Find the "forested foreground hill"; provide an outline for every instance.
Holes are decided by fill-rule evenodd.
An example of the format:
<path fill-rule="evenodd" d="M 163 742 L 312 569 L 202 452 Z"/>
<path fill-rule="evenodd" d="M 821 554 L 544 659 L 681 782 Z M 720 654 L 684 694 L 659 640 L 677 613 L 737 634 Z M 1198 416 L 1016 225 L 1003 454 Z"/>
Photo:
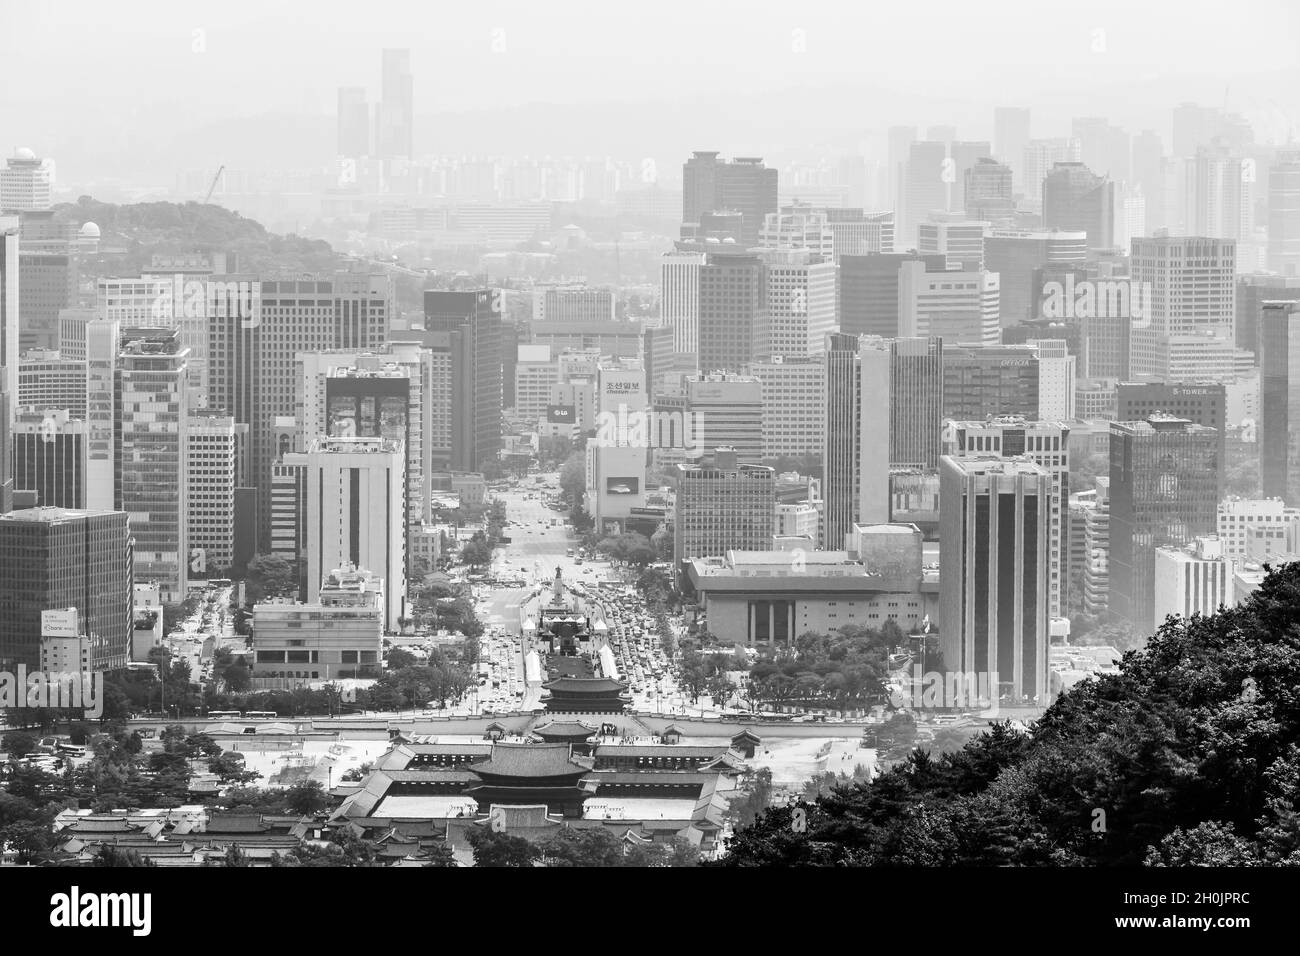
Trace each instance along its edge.
<path fill-rule="evenodd" d="M 771 810 L 731 840 L 728 855 L 717 865 L 1052 866 L 1300 865 L 1300 565 L 1275 568 L 1252 598 L 1240 607 L 1209 616 L 1166 622 L 1143 650 L 1126 653 L 1119 674 L 1084 682 L 1059 698 L 1028 734 L 998 724 L 958 752 L 935 759 L 920 751 L 870 783 L 841 788 L 816 802 Z"/>
<path fill-rule="evenodd" d="M 295 273 L 341 269 L 342 258 L 327 242 L 270 233 L 259 223 L 219 206 L 196 203 L 149 202 L 123 205 L 103 203 L 84 195 L 75 203 L 61 204 L 55 208 L 55 219 L 79 223 L 94 222 L 101 228 L 101 249 L 124 249 L 125 258 L 112 258 L 113 270 L 147 270 L 151 255 L 202 252 L 233 252 L 238 254 L 238 270 L 243 273 Z"/>

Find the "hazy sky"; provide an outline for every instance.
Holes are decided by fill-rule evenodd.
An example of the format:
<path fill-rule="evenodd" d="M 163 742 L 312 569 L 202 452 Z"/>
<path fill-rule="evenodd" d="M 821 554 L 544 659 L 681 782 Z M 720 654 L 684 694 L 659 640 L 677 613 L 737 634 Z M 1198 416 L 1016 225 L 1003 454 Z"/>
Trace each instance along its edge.
<path fill-rule="evenodd" d="M 0 0 L 0 152 L 17 146 L 108 156 L 128 143 L 114 137 L 112 127 L 132 126 L 132 150 L 153 133 L 164 150 L 176 130 L 199 130 L 237 118 L 289 113 L 318 118 L 332 114 L 338 85 L 362 85 L 378 99 L 381 48 L 411 48 L 417 115 L 498 112 L 535 104 L 668 103 L 683 113 L 715 112 L 719 127 L 729 122 L 725 101 L 797 89 L 840 90 L 818 106 L 838 111 L 847 126 L 895 122 L 938 123 L 960 108 L 985 119 L 993 102 L 1035 106 L 1035 135 L 1061 134 L 1091 97 L 1101 110 L 1166 109 L 1183 97 L 1221 106 L 1226 85 L 1230 108 L 1294 123 L 1300 63 L 1300 5 L 1295 0 L 1051 3 L 1034 0 L 893 3 L 748 0 L 660 0 L 650 3 L 591 0 L 359 2 L 355 0 L 182 2 L 171 0 Z M 906 92 L 892 110 L 889 96 L 863 103 L 851 94 L 856 89 Z M 933 115 L 916 115 L 917 100 L 934 100 Z M 419 135 L 419 151 L 444 151 Z M 667 130 L 642 129 L 650 141 Z"/>

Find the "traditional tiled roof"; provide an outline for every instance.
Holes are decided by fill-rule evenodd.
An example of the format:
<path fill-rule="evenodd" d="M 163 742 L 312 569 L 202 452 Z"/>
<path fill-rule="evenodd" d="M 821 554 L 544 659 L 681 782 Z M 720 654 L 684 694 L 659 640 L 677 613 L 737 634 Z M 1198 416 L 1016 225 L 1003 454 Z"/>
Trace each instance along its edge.
<path fill-rule="evenodd" d="M 567 744 L 505 744 L 497 743 L 487 760 L 474 762 L 467 768 L 478 774 L 506 777 L 539 778 L 569 776 L 590 770 L 594 764 L 590 758 L 573 756 Z"/>
<path fill-rule="evenodd" d="M 629 684 L 608 678 L 591 678 L 560 677 L 542 684 L 543 688 L 552 691 L 560 691 L 566 693 L 599 694 L 623 693 L 628 689 Z"/>
<path fill-rule="evenodd" d="M 656 744 L 644 745 L 604 744 L 596 747 L 596 756 L 600 758 L 639 757 L 659 757 L 670 758 L 693 757 L 711 759 L 729 751 L 726 745 L 710 745 Z"/>
<path fill-rule="evenodd" d="M 580 720 L 558 720 L 554 719 L 534 727 L 532 732 L 540 736 L 549 737 L 575 738 L 581 740 L 585 740 L 597 734 L 599 728 Z"/>

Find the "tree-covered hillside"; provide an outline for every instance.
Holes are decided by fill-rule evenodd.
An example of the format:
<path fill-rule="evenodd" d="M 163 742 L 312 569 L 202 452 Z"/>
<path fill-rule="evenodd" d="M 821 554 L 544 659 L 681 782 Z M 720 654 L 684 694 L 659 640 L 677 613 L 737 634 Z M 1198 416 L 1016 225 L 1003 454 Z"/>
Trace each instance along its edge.
<path fill-rule="evenodd" d="M 919 751 L 869 784 L 854 784 L 812 803 L 773 809 L 732 839 L 723 866 L 784 865 L 942 866 L 965 865 L 1300 865 L 1300 562 L 1275 569 L 1244 605 L 1211 616 L 1166 622 L 1143 650 L 1126 653 L 1119 674 L 1086 681 L 1060 697 L 1027 734 L 998 724 L 959 751 L 935 759 Z"/>
<path fill-rule="evenodd" d="M 324 241 L 271 234 L 259 223 L 217 205 L 195 203 L 150 202 L 124 205 L 105 204 L 83 195 L 76 203 L 61 204 L 55 208 L 55 219 L 78 223 L 95 222 L 101 229 L 101 249 L 125 249 L 125 259 L 115 256 L 110 259 L 112 270 L 120 274 L 147 269 L 152 255 L 203 252 L 229 252 L 238 253 L 238 271 L 264 274 L 330 271 L 339 268 L 343 258 Z"/>

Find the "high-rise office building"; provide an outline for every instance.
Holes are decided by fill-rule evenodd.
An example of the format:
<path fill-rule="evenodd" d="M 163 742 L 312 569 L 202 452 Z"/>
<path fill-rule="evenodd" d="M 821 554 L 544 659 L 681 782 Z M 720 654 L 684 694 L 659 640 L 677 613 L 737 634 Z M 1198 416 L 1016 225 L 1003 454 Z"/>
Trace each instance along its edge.
<path fill-rule="evenodd" d="M 86 416 L 87 362 L 63 359 L 57 352 L 42 350 L 30 350 L 20 359 L 17 405 L 21 409 L 66 409 L 72 418 L 84 420 Z"/>
<path fill-rule="evenodd" d="M 86 503 L 87 426 L 85 421 L 71 418 L 66 410 L 21 410 L 13 427 L 13 484 L 17 489 L 36 492 L 38 505 L 82 510 Z"/>
<path fill-rule="evenodd" d="M 901 264 L 899 276 L 899 334 L 907 336 L 938 336 L 949 342 L 965 344 L 996 345 L 1000 340 L 999 283 L 997 274 L 982 270 L 928 272 L 923 262 L 911 261 Z"/>
<path fill-rule="evenodd" d="M 382 56 L 382 91 L 376 114 L 375 154 L 386 160 L 398 158 L 415 159 L 413 85 L 410 62 L 410 51 L 406 49 L 384 49 Z"/>
<path fill-rule="evenodd" d="M 965 187 L 968 175 L 983 160 L 991 159 L 992 152 L 990 144 L 986 141 L 958 141 L 954 140 L 949 143 L 949 157 L 951 161 L 951 180 L 948 184 L 948 195 L 946 209 L 951 212 L 959 212 L 965 208 Z"/>
<path fill-rule="evenodd" d="M 1183 160 L 1185 167 L 1182 178 L 1184 189 L 1181 224 L 1183 234 L 1220 239 L 1251 240 L 1254 233 L 1254 200 L 1255 176 L 1249 173 L 1255 160 L 1236 155 L 1225 147 L 1201 148 L 1195 156 Z"/>
<path fill-rule="evenodd" d="M 236 423 L 233 417 L 210 411 L 192 413 L 187 423 L 186 479 L 187 491 L 185 523 L 190 559 L 189 571 L 197 577 L 214 577 L 226 575 L 234 564 L 235 512 L 235 490 L 240 484 L 238 466 L 247 426 Z"/>
<path fill-rule="evenodd" d="M 944 255 L 921 256 L 914 254 L 846 255 L 840 259 L 837 284 L 838 331 L 850 335 L 874 335 L 893 337 L 912 333 L 900 325 L 900 269 L 904 263 L 915 261 L 922 263 L 924 270 L 942 272 L 947 268 Z"/>
<path fill-rule="evenodd" d="M 741 214 L 739 242 L 743 249 L 758 245 L 760 231 L 767 215 L 778 211 L 778 170 L 765 167 L 760 157 L 737 157 L 730 161 L 719 160 L 717 151 L 696 151 L 683 166 L 683 223 L 699 224 L 705 214 L 725 210 Z"/>
<path fill-rule="evenodd" d="M 807 203 L 793 203 L 782 207 L 780 211 L 766 215 L 759 237 L 759 244 L 765 250 L 808 250 L 817 260 L 832 261 L 834 257 L 834 236 L 830 228 L 825 210 L 813 207 Z"/>
<path fill-rule="evenodd" d="M 20 329 L 20 348 L 24 350 L 32 348 L 58 349 L 59 326 L 58 321 L 60 311 L 76 305 L 79 272 L 77 256 L 71 252 L 31 251 L 23 250 L 19 257 L 19 311 L 22 317 Z"/>
<path fill-rule="evenodd" d="M 252 280 L 250 296 L 235 295 L 210 301 L 209 336 L 209 408 L 231 414 L 237 422 L 249 425 L 249 482 L 258 492 L 258 511 L 263 547 L 269 547 L 271 468 L 283 450 L 276 445 L 275 418 L 295 415 L 299 381 L 296 353 L 345 348 L 376 350 L 386 343 L 393 311 L 392 279 L 387 276 L 356 273 L 337 273 L 280 280 Z"/>
<path fill-rule="evenodd" d="M 767 299 L 767 268 L 761 256 L 710 254 L 700 271 L 700 296 L 698 330 L 699 368 L 703 371 L 736 371 L 753 361 L 762 361 L 770 356 L 770 335 Z"/>
<path fill-rule="evenodd" d="M 1175 175 L 1171 162 L 1166 158 L 1163 141 L 1157 132 L 1147 129 L 1133 138 L 1132 149 L 1132 173 L 1134 186 L 1145 201 L 1146 226 L 1149 233 L 1169 226 L 1167 201 L 1168 183 Z"/>
<path fill-rule="evenodd" d="M 1265 301 L 1300 301 L 1300 275 L 1287 276 L 1282 275 L 1254 274 L 1237 276 L 1234 313 L 1235 343 L 1238 348 L 1247 350 L 1254 354 L 1256 366 L 1261 364 L 1259 336 L 1262 306 Z"/>
<path fill-rule="evenodd" d="M 949 186 L 956 180 L 955 166 L 949 163 L 947 143 L 932 141 L 922 141 L 911 144 L 905 168 L 903 213 L 897 234 L 901 252 L 917 248 L 919 226 L 933 213 L 947 211 Z"/>
<path fill-rule="evenodd" d="M 960 458 L 945 456 L 940 465 L 940 551 L 944 568 L 940 586 L 939 626 L 945 667 L 950 671 L 973 674 L 990 682 L 990 696 L 1047 705 L 1049 692 L 1048 667 L 1051 477 L 1042 467 L 1027 459 L 974 455 Z"/>
<path fill-rule="evenodd" d="M 825 419 L 825 357 L 820 355 L 806 360 L 775 360 L 750 365 L 745 372 L 759 381 L 761 389 L 762 459 L 774 459 L 784 457 L 820 457 L 823 450 Z"/>
<path fill-rule="evenodd" d="M 660 269 L 660 317 L 664 324 L 672 330 L 674 352 L 678 355 L 691 357 L 691 365 L 695 363 L 698 352 L 698 323 L 700 299 L 700 274 L 705 262 L 705 254 L 692 252 L 668 252 L 662 257 Z"/>
<path fill-rule="evenodd" d="M 909 337 L 890 340 L 889 399 L 889 464 L 891 469 L 936 469 L 941 451 L 943 408 L 943 372 L 944 344 L 941 338 Z"/>
<path fill-rule="evenodd" d="M 1289 277 L 1300 277 L 1300 151 L 1290 150 L 1280 153 L 1268 171 L 1268 265 L 1270 270 Z"/>
<path fill-rule="evenodd" d="M 46 210 L 51 208 L 53 200 L 54 168 L 52 162 L 35 156 L 31 149 L 22 147 L 6 160 L 6 165 L 0 169 L 0 213 L 8 213 Z"/>
<path fill-rule="evenodd" d="M 70 510 L 52 507 L 25 509 L 0 515 L 0 659 L 10 671 L 17 664 L 40 667 L 41 611 L 58 608 L 76 608 L 81 628 L 89 640 L 91 666 L 98 671 L 124 667 L 130 658 L 133 623 L 133 587 L 131 531 L 126 513 Z"/>
<path fill-rule="evenodd" d="M 1010 166 L 985 157 L 964 172 L 963 210 L 967 220 L 996 222 L 1013 218 L 1015 211 L 1013 188 L 1013 172 Z"/>
<path fill-rule="evenodd" d="M 1029 345 L 972 346 L 945 342 L 943 361 L 943 418 L 978 421 L 997 416 L 1016 416 L 1031 420 L 1040 419 L 1040 362 L 1037 348 Z"/>
<path fill-rule="evenodd" d="M 1171 416 L 1153 416 L 1144 421 L 1111 423 L 1110 456 L 1110 609 L 1144 637 L 1154 631 L 1154 557 L 1156 548 L 1186 545 L 1197 536 L 1214 533 L 1223 474 L 1217 431 Z"/>
<path fill-rule="evenodd" d="M 675 503 L 674 564 L 679 568 L 684 559 L 724 556 L 729 551 L 761 551 L 770 549 L 775 519 L 776 489 L 775 475 L 771 468 L 738 462 L 735 453 L 721 448 L 711 460 L 701 465 L 677 465 L 677 491 Z"/>
<path fill-rule="evenodd" d="M 710 455 L 718 447 L 731 448 L 740 462 L 755 463 L 761 460 L 763 452 L 763 390 L 761 382 L 752 375 L 705 373 L 685 381 L 685 411 L 693 424 L 695 449 L 688 449 L 688 458 Z"/>
<path fill-rule="evenodd" d="M 374 437 L 330 438 L 310 440 L 305 452 L 285 454 L 280 465 L 285 470 L 296 469 L 301 498 L 297 503 L 300 517 L 298 524 L 305 576 L 305 601 L 314 604 L 331 569 L 349 566 L 367 568 L 383 579 L 385 599 L 385 631 L 395 632 L 405 611 L 406 596 L 405 565 L 405 504 L 403 497 L 406 452 L 400 439 Z"/>
<path fill-rule="evenodd" d="M 826 335 L 836 330 L 836 267 L 829 258 L 820 259 L 807 249 L 773 249 L 764 251 L 761 256 L 766 268 L 768 340 L 767 354 L 761 357 L 802 358 L 821 353 L 824 349 Z"/>
<path fill-rule="evenodd" d="M 190 558 L 187 527 L 189 390 L 187 353 L 176 330 L 125 329 L 122 334 L 116 374 L 115 431 L 116 484 L 114 509 L 128 513 L 135 545 L 134 569 L 136 581 L 158 585 L 166 601 L 182 602 L 187 594 Z"/>
<path fill-rule="evenodd" d="M 999 275 L 999 311 L 1003 327 L 1041 317 L 1041 304 L 1035 290 L 1035 272 L 1051 263 L 1075 263 L 1082 266 L 1087 256 L 1087 238 L 1084 232 L 1001 230 L 994 229 L 983 240 L 984 267 Z"/>
<path fill-rule="evenodd" d="M 1083 162 L 1058 162 L 1049 171 L 1043 181 L 1042 189 L 1043 203 L 1042 212 L 1043 224 L 1046 229 L 1087 232 L 1090 250 L 1110 250 L 1115 244 L 1115 185 L 1108 177 L 1095 175 Z"/>
<path fill-rule="evenodd" d="M 117 379 L 118 357 L 121 330 L 118 321 L 97 319 L 87 324 L 86 331 L 87 376 L 86 399 L 87 444 L 86 509 L 93 511 L 113 510 L 116 506 L 116 493 L 118 452 L 115 439 L 117 412 Z"/>
<path fill-rule="evenodd" d="M 498 293 L 484 289 L 468 292 L 426 291 L 424 298 L 426 333 L 447 333 L 449 337 L 445 347 L 440 344 L 435 350 L 449 349 L 453 379 L 453 429 L 452 470 L 480 471 L 485 461 L 496 460 L 501 446 L 501 414 L 503 406 L 503 335 Z"/>
<path fill-rule="evenodd" d="M 552 287 L 535 290 L 532 295 L 532 322 L 612 322 L 615 318 L 616 303 L 614 290 L 577 285 L 562 287 Z"/>
<path fill-rule="evenodd" d="M 880 524 L 889 522 L 889 476 L 891 371 L 892 343 L 874 336 L 861 337 L 836 333 L 828 337 L 826 360 L 826 419 L 823 460 L 823 496 L 825 503 L 822 547 L 837 551 L 854 524 Z"/>
<path fill-rule="evenodd" d="M 918 252 L 922 255 L 941 255 L 945 257 L 946 270 L 978 270 L 984 267 L 984 238 L 990 227 L 989 222 L 962 220 L 958 214 L 935 214 L 918 226 Z"/>
<path fill-rule="evenodd" d="M 1153 571 L 1153 619 L 1158 626 L 1169 614 L 1187 618 L 1197 614 L 1211 616 L 1223 605 L 1231 606 L 1235 603 L 1232 596 L 1232 564 L 1223 553 L 1222 542 L 1215 535 L 1197 537 L 1186 546 L 1155 548 Z"/>
<path fill-rule="evenodd" d="M 1029 142 L 1030 132 L 1030 112 L 1028 108 L 1008 107 L 996 107 L 994 113 L 994 130 L 993 155 L 997 160 L 1011 168 L 1013 172 L 1013 188 L 1016 193 L 1024 192 L 1024 150 Z"/>
<path fill-rule="evenodd" d="M 1217 343 L 1230 354 L 1235 345 L 1236 290 L 1235 286 L 1236 242 L 1231 239 L 1159 236 L 1132 240 L 1130 264 L 1131 285 L 1143 298 L 1143 315 L 1133 323 L 1132 374 L 1168 377 L 1173 353 L 1184 337 L 1192 350 L 1209 348 Z"/>
<path fill-rule="evenodd" d="M 1042 212 L 1043 182 L 1057 163 L 1077 163 L 1081 161 L 1081 144 L 1075 138 L 1031 139 L 1024 149 L 1024 177 L 1023 184 L 1024 206 L 1034 211 Z"/>
<path fill-rule="evenodd" d="M 893 211 L 870 212 L 857 208 L 827 207 L 821 210 L 831 234 L 834 261 L 838 264 L 844 255 L 863 255 L 894 252 L 895 239 L 895 215 Z"/>
<path fill-rule="evenodd" d="M 342 87 L 338 89 L 336 151 L 338 156 L 355 159 L 370 156 L 370 113 L 366 90 L 362 87 Z"/>
<path fill-rule="evenodd" d="M 1290 506 L 1300 506 L 1300 305 L 1295 302 L 1266 302 L 1262 306 L 1259 332 L 1261 364 L 1260 391 L 1260 427 L 1259 438 L 1261 485 L 1264 497 L 1281 498 Z"/>
<path fill-rule="evenodd" d="M 1072 135 L 1080 144 L 1080 162 L 1115 182 L 1122 182 L 1130 177 L 1131 144 L 1129 134 L 1120 128 L 1113 126 L 1104 117 L 1075 117 L 1072 122 Z"/>
<path fill-rule="evenodd" d="M 1162 413 L 1186 420 L 1198 425 L 1215 429 L 1219 434 L 1220 461 L 1226 462 L 1227 389 L 1222 382 L 1204 381 L 1195 383 L 1120 382 L 1115 385 L 1116 414 L 1114 420 L 1124 422 L 1147 420 L 1151 415 Z"/>
<path fill-rule="evenodd" d="M 20 330 L 19 325 L 19 234 L 16 228 L 7 228 L 0 223 L 0 366 L 5 372 L 0 388 L 10 396 L 12 414 L 18 393 L 19 349 Z"/>
<path fill-rule="evenodd" d="M 1048 612 L 1051 617 L 1065 616 L 1068 586 L 1066 571 L 1067 556 L 1070 550 L 1069 524 L 1067 514 L 1070 497 L 1069 426 L 1059 421 L 1034 421 L 1016 417 L 999 417 L 980 422 L 952 421 L 945 426 L 945 454 L 958 458 L 967 456 L 996 457 L 1009 460 L 1025 457 L 1035 462 L 1051 477 L 1051 499 L 1048 515 L 1049 546 L 1046 558 L 1048 563 Z"/>

